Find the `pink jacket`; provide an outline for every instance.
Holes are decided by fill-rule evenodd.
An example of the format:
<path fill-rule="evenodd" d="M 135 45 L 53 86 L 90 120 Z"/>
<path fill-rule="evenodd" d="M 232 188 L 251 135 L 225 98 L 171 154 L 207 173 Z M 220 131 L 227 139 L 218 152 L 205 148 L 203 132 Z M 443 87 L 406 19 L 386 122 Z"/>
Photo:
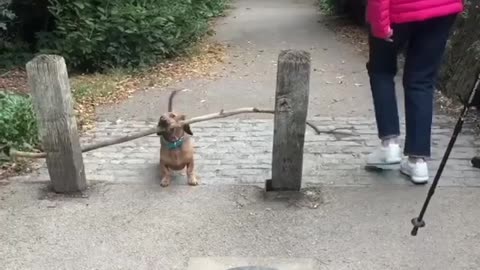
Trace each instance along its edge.
<path fill-rule="evenodd" d="M 390 25 L 396 23 L 403 23 L 415 21 L 420 21 L 432 18 L 454 14 L 462 12 L 464 8 L 463 0 L 368 0 L 367 11 L 367 19 L 371 25 L 372 33 L 375 37 L 382 38 L 388 38 L 392 32 Z"/>

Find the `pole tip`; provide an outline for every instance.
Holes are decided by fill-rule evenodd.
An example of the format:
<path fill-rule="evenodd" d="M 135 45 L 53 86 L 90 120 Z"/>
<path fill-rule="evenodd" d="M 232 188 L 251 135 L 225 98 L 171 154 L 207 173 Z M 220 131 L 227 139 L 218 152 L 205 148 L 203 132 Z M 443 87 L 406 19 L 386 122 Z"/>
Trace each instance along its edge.
<path fill-rule="evenodd" d="M 411 221 L 414 227 L 411 232 L 411 236 L 416 236 L 419 228 L 424 227 L 425 227 L 425 222 L 419 218 L 417 217 L 418 218 L 413 218 Z"/>

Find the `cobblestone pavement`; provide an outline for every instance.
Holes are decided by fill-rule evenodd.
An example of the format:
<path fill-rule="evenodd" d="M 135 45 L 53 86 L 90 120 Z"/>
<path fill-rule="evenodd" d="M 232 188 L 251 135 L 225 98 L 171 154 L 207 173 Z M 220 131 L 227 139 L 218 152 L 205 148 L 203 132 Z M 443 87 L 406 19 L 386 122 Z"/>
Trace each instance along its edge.
<path fill-rule="evenodd" d="M 228 119 L 195 124 L 192 126 L 196 148 L 197 173 L 202 184 L 262 184 L 270 177 L 273 131 L 273 122 L 268 119 Z M 317 118 L 310 119 L 321 129 L 326 130 L 336 128 L 351 130 L 358 135 L 347 137 L 336 137 L 330 134 L 316 135 L 311 129 L 307 129 L 304 157 L 304 184 L 320 184 L 338 186 L 359 186 L 375 184 L 396 184 L 407 185 L 411 184 L 397 171 L 371 172 L 363 168 L 365 156 L 377 146 L 376 127 L 373 119 L 363 118 Z M 94 181 L 128 182 L 159 182 L 159 137 L 149 136 L 137 140 L 97 150 L 84 154 L 87 178 Z M 471 125 L 467 124 L 459 137 L 440 182 L 441 186 L 480 186 L 480 171 L 470 166 L 470 160 L 480 147 L 480 141 L 475 138 Z M 133 122 L 99 122 L 96 130 L 82 138 L 82 143 L 99 141 L 116 136 L 122 136 L 154 126 L 154 122 L 131 121 Z M 430 169 L 432 178 L 450 138 L 455 119 L 437 116 L 434 120 L 433 137 L 433 154 Z M 44 166 L 38 172 L 21 179 L 48 180 L 48 175 Z M 186 184 L 185 176 L 179 173 L 173 183 Z"/>

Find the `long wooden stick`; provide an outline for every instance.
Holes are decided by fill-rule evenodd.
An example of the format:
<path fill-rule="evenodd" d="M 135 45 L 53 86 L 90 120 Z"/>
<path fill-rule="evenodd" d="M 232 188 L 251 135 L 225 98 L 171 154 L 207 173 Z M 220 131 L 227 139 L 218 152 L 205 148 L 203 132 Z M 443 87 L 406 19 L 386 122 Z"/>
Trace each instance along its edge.
<path fill-rule="evenodd" d="M 226 111 L 223 110 L 218 113 L 214 113 L 196 117 L 180 122 L 178 126 L 206 121 L 216 119 L 229 117 L 235 115 L 249 113 L 261 113 L 274 114 L 274 110 L 259 109 L 254 107 L 247 107 Z M 144 131 L 134 134 L 90 144 L 82 147 L 82 153 L 117 144 L 123 143 L 163 131 L 160 127 L 155 127 Z M 44 152 L 24 152 L 13 149 L 9 149 L 7 154 L 12 157 L 35 158 L 45 158 L 48 154 Z M 314 129 L 317 134 L 325 133 L 328 134 L 340 134 L 349 136 L 353 133 L 328 130 L 323 131 L 319 129 L 311 122 L 307 121 L 307 125 Z"/>
<path fill-rule="evenodd" d="M 192 118 L 188 120 L 181 122 L 180 125 L 185 124 L 191 124 L 204 121 L 220 118 L 224 118 L 238 114 L 253 113 L 275 114 L 274 110 L 259 109 L 254 107 L 246 107 L 244 108 L 240 108 L 228 111 L 221 110 L 220 112 L 216 113 L 209 114 L 197 117 Z"/>

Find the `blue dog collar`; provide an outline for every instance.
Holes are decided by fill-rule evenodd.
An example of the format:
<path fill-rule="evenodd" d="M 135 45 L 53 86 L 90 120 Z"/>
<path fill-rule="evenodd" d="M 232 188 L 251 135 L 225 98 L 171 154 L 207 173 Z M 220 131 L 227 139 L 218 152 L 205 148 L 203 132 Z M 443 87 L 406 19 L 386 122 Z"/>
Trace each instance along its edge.
<path fill-rule="evenodd" d="M 163 137 L 161 137 L 163 144 L 164 145 L 170 150 L 177 150 L 181 148 L 184 142 L 184 137 L 182 137 L 172 142 L 165 140 L 165 138 Z"/>

